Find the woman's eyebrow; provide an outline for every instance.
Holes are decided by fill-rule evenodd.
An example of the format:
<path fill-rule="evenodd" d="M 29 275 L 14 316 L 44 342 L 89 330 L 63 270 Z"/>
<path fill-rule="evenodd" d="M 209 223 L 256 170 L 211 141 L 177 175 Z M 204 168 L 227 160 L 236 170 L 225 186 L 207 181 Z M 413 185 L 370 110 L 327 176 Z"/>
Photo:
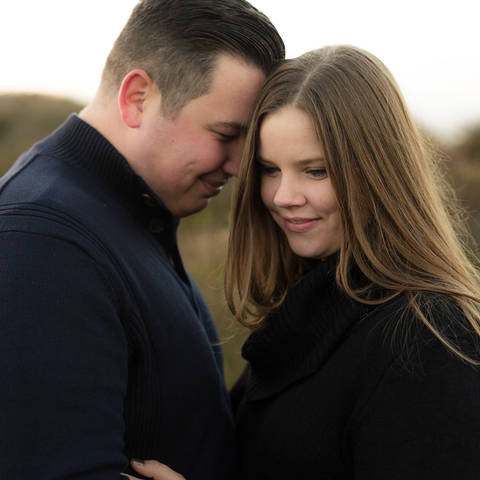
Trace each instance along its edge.
<path fill-rule="evenodd" d="M 307 166 L 311 164 L 325 163 L 325 159 L 324 158 L 320 156 L 320 157 L 309 158 L 300 160 L 295 162 L 297 164 L 301 166 Z M 262 162 L 269 163 L 275 163 L 257 154 L 256 156 L 257 160 Z"/>

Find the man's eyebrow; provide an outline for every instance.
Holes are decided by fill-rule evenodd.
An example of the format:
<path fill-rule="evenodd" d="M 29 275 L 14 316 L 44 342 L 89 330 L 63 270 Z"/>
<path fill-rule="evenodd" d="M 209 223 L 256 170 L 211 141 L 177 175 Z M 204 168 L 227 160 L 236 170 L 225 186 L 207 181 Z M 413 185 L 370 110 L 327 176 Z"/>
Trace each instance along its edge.
<path fill-rule="evenodd" d="M 246 134 L 248 130 L 248 125 L 237 123 L 239 122 L 231 122 L 225 121 L 227 122 L 216 122 L 211 126 L 214 128 L 228 128 L 237 130 L 241 133 L 242 133 Z"/>

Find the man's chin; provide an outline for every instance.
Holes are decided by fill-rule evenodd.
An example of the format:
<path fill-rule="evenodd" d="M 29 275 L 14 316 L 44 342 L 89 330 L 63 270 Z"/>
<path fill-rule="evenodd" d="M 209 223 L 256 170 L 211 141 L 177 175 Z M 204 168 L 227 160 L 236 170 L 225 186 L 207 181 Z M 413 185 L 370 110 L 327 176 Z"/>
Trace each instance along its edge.
<path fill-rule="evenodd" d="M 202 199 L 202 201 L 197 203 L 194 205 L 185 206 L 182 208 L 176 208 L 175 211 L 170 212 L 175 216 L 181 218 L 187 217 L 203 210 L 208 206 L 210 198 L 207 197 Z"/>

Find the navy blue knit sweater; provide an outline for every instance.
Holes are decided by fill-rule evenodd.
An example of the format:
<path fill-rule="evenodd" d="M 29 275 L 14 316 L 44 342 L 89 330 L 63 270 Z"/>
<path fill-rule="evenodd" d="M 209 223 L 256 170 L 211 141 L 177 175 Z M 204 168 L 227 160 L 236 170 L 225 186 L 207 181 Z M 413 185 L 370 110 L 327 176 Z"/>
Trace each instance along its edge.
<path fill-rule="evenodd" d="M 72 116 L 59 129 L 18 159 L 0 183 L 0 368 L 3 377 L 0 401 L 0 479 L 78 479 L 117 480 L 131 458 L 157 458 L 192 480 L 230 479 L 234 470 L 235 455 L 233 423 L 223 380 L 222 364 L 215 327 L 203 299 L 183 267 L 176 245 L 177 222 L 121 155 L 103 136 L 76 116 Z"/>

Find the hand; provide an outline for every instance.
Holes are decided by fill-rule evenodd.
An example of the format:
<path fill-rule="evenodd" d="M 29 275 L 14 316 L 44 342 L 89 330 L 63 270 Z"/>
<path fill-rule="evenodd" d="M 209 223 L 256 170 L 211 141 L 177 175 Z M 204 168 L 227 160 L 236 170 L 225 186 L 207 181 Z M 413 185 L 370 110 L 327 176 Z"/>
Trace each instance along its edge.
<path fill-rule="evenodd" d="M 137 460 L 131 460 L 130 464 L 134 470 L 141 474 L 154 480 L 186 480 L 185 477 L 174 471 L 167 466 L 155 460 L 147 460 L 143 461 Z M 131 480 L 141 480 L 136 477 L 125 474 L 121 474 Z"/>

